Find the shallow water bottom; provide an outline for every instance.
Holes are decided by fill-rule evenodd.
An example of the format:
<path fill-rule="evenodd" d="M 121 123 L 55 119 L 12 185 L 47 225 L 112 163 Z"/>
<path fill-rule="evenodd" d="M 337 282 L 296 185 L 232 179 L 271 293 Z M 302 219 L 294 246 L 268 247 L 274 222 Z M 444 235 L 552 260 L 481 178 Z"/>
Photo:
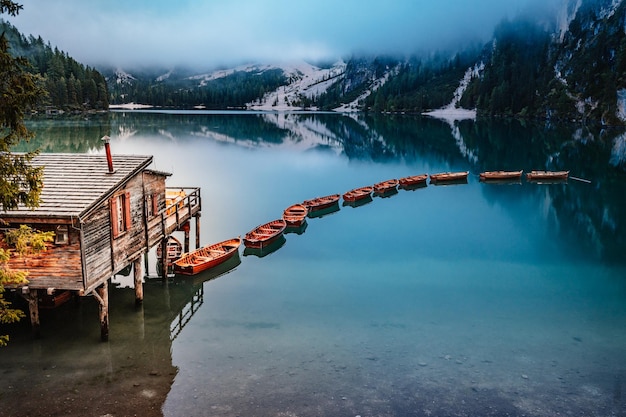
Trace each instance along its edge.
<path fill-rule="evenodd" d="M 181 365 L 163 409 L 165 416 L 187 415 L 384 416 L 517 415 L 521 416 L 590 415 L 619 415 L 626 412 L 626 398 L 622 398 L 626 377 L 625 338 L 618 324 L 626 318 L 625 310 L 607 298 L 604 309 L 590 303 L 586 277 L 602 278 L 602 271 L 586 267 L 537 266 L 471 261 L 459 272 L 459 267 L 440 260 L 419 261 L 419 270 L 406 264 L 394 269 L 386 264 L 387 272 L 374 279 L 319 274 L 314 278 L 300 275 L 295 279 L 289 267 L 274 269 L 267 275 L 257 269 L 253 278 L 245 271 L 205 284 L 205 304 L 173 345 L 173 363 Z M 558 279 L 567 275 L 570 285 L 561 286 Z M 228 296 L 237 293 L 239 302 L 231 304 Z"/>

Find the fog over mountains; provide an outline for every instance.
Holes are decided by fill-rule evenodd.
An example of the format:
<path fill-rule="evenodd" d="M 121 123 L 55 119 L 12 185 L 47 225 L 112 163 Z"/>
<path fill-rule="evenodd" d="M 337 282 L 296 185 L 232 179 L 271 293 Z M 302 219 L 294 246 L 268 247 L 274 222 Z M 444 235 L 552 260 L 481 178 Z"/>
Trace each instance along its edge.
<path fill-rule="evenodd" d="M 526 15 L 504 20 L 496 27 L 491 41 L 453 52 L 445 51 L 407 56 L 389 55 L 353 55 L 327 64 L 315 64 L 302 61 L 286 64 L 261 63 L 237 66 L 201 73 L 180 69 L 165 68 L 136 71 L 120 68 L 101 69 L 109 81 L 113 104 L 136 103 L 151 105 L 193 108 L 240 108 L 264 110 L 291 110 L 380 111 L 421 113 L 441 108 L 462 107 L 476 111 L 479 115 L 532 117 L 618 124 L 626 123 L 626 6 L 622 0 L 568 0 L 549 19 Z M 158 93 L 158 98 L 153 95 L 142 97 L 141 91 Z M 230 99 L 224 99 L 223 89 L 231 93 Z M 245 94 L 238 89 L 247 89 Z"/>

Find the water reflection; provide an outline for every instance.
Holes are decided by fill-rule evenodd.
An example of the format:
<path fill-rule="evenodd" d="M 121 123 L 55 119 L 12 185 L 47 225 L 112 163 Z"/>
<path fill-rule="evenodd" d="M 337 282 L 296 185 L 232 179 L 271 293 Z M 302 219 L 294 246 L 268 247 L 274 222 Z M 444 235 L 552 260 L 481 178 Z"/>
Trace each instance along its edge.
<path fill-rule="evenodd" d="M 286 239 L 284 235 L 281 235 L 280 237 L 268 245 L 260 248 L 245 247 L 243 254 L 245 256 L 255 256 L 261 258 L 265 257 L 275 252 L 284 246 Z"/>
<path fill-rule="evenodd" d="M 494 406 L 494 414 L 549 415 L 623 410 L 623 399 L 614 398 L 624 361 L 624 236 L 626 212 L 622 133 L 533 125 L 507 121 L 449 123 L 427 118 L 364 115 L 244 113 L 159 114 L 154 112 L 121 112 L 108 115 L 108 130 L 120 152 L 154 153 L 158 169 L 172 170 L 173 180 L 203 187 L 203 239 L 214 242 L 280 215 L 284 207 L 312 196 L 340 192 L 384 179 L 428 172 L 471 171 L 465 185 L 452 187 L 427 187 L 415 192 L 400 191 L 388 200 L 374 199 L 358 209 L 336 207 L 333 214 L 309 221 L 304 236 L 291 236 L 270 256 L 255 254 L 239 263 L 223 278 L 206 277 L 147 288 L 141 320 L 133 309 L 133 290 L 116 288 L 110 300 L 118 302 L 111 326 L 111 370 L 138 369 L 121 352 L 147 349 L 157 365 L 159 360 L 169 379 L 161 382 L 170 392 L 164 406 L 165 415 L 255 415 L 259 414 L 338 415 L 474 415 Z M 563 169 L 592 183 L 533 184 L 526 181 L 508 186 L 479 183 L 477 173 L 489 170 Z M 75 328 L 72 334 L 93 333 L 79 350 L 82 356 L 97 356 L 98 325 L 95 311 L 75 321 L 94 331 Z M 26 332 L 7 355 L 28 370 L 32 359 Z M 45 357 L 67 363 L 63 342 L 56 339 L 57 357 L 48 346 Z M 100 149 L 99 135 L 66 148 Z M 11 381 L 20 375 L 10 359 L 0 359 Z M 80 372 L 67 365 L 65 373 Z M 149 343 L 160 345 L 154 354 Z M 36 372 L 36 384 L 45 377 Z M 8 402 L 2 395 L 0 408 Z"/>
<path fill-rule="evenodd" d="M 183 141 L 187 138 L 202 138 L 220 143 L 253 148 L 284 148 L 304 152 L 321 151 L 344 156 L 350 160 L 383 163 L 387 161 L 403 161 L 407 164 L 419 162 L 432 171 L 469 170 L 474 176 L 483 171 L 496 170 L 570 170 L 572 176 L 592 181 L 590 185 L 576 184 L 570 188 L 556 187 L 531 191 L 549 202 L 561 226 L 558 231 L 564 240 L 574 238 L 587 242 L 589 251 L 604 259 L 622 263 L 619 249 L 624 245 L 624 237 L 616 231 L 624 229 L 626 222 L 626 176 L 626 134 L 619 130 L 572 126 L 534 124 L 512 120 L 461 121 L 452 123 L 435 119 L 401 115 L 349 115 L 304 113 L 226 112 L 188 112 L 122 111 L 85 118 L 53 119 L 32 119 L 28 126 L 36 132 L 36 138 L 30 143 L 22 146 L 19 150 L 38 148 L 45 152 L 92 152 L 101 149 L 100 137 L 110 135 L 124 141 L 136 136 L 149 137 L 154 143 Z M 487 197 L 491 194 L 484 188 Z"/>

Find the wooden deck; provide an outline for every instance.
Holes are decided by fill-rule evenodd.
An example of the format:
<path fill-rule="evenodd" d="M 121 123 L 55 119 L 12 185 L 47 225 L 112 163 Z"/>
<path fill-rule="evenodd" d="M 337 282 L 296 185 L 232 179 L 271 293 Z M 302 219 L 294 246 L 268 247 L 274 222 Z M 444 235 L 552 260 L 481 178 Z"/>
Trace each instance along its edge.
<path fill-rule="evenodd" d="M 162 226 L 163 236 L 168 236 L 177 230 L 180 230 L 182 225 L 188 222 L 193 217 L 197 215 L 201 210 L 200 188 L 177 188 L 174 190 L 183 190 L 186 194 L 182 200 L 176 201 L 171 204 L 161 211 L 160 215 Z"/>

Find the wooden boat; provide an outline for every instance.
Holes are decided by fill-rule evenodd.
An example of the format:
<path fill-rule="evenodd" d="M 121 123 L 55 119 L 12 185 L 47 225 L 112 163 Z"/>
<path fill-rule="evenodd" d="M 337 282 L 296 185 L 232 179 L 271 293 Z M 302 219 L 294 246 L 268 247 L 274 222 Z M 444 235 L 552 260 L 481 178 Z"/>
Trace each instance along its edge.
<path fill-rule="evenodd" d="M 244 246 L 251 248 L 262 248 L 268 246 L 274 241 L 281 237 L 287 225 L 284 219 L 278 219 L 258 226 L 254 229 L 246 234 L 244 238 Z"/>
<path fill-rule="evenodd" d="M 339 204 L 337 203 L 333 203 L 333 204 L 327 207 L 313 211 L 309 211 L 308 215 L 306 215 L 310 218 L 320 218 L 326 216 L 331 215 L 339 211 L 340 209 Z"/>
<path fill-rule="evenodd" d="M 339 193 L 327 196 L 319 197 L 309 200 L 305 200 L 302 204 L 311 212 L 324 209 L 332 206 L 338 203 L 340 197 Z"/>
<path fill-rule="evenodd" d="M 374 187 L 374 193 L 379 194 L 384 194 L 392 191 L 395 190 L 399 183 L 399 180 L 395 179 L 391 179 L 375 184 Z"/>
<path fill-rule="evenodd" d="M 70 300 L 72 296 L 71 291 L 67 290 L 54 290 L 51 294 L 45 293 L 39 294 L 38 298 L 38 302 L 39 308 L 46 309 L 52 309 L 60 306 L 64 304 Z"/>
<path fill-rule="evenodd" d="M 374 188 L 373 186 L 366 186 L 351 190 L 343 194 L 343 200 L 346 202 L 354 202 L 360 200 L 365 199 L 370 196 Z"/>
<path fill-rule="evenodd" d="M 236 254 L 241 243 L 241 239 L 238 237 L 210 245 L 205 246 L 183 255 L 173 263 L 175 273 L 185 275 L 194 275 L 219 265 L 226 261 Z"/>
<path fill-rule="evenodd" d="M 282 218 L 286 223 L 288 227 L 297 228 L 303 225 L 305 221 L 308 211 L 307 207 L 301 204 L 295 204 L 285 209 L 283 213 Z"/>
<path fill-rule="evenodd" d="M 407 187 L 411 187 L 423 184 L 425 185 L 428 178 L 428 174 L 421 174 L 423 175 L 418 175 L 405 177 L 401 178 L 398 180 L 400 187 L 407 188 Z"/>
<path fill-rule="evenodd" d="M 181 257 L 183 251 L 183 247 L 181 243 L 178 239 L 173 236 L 169 236 L 167 240 L 166 247 L 166 254 L 167 274 L 173 273 L 173 262 Z M 156 249 L 157 265 L 157 269 L 158 275 L 162 275 L 163 270 L 162 263 L 162 243 L 158 244 Z"/>
<path fill-rule="evenodd" d="M 517 180 L 521 178 L 523 170 L 517 171 L 488 171 L 479 173 L 479 178 L 481 181 L 498 180 Z"/>
<path fill-rule="evenodd" d="M 552 181 L 557 180 L 567 180 L 569 173 L 569 171 L 532 171 L 527 174 L 527 180 L 550 180 Z"/>
<path fill-rule="evenodd" d="M 166 190 L 166 214 L 169 215 L 175 213 L 177 209 L 182 209 L 185 204 L 184 198 L 185 200 L 186 194 L 182 188 L 180 191 L 170 190 Z"/>
<path fill-rule="evenodd" d="M 361 207 L 362 206 L 372 202 L 373 200 L 372 195 L 368 195 L 365 197 L 357 200 L 351 201 L 344 200 L 342 205 L 345 206 L 349 206 L 353 208 Z"/>
<path fill-rule="evenodd" d="M 445 182 L 462 181 L 466 181 L 469 173 L 469 171 L 462 172 L 449 172 L 433 174 L 430 174 L 430 181 L 434 183 L 435 182 Z"/>
<path fill-rule="evenodd" d="M 172 262 L 174 260 L 179 258 L 182 254 L 182 244 L 178 239 L 173 236 L 169 236 L 167 240 L 167 245 L 166 243 L 167 250 L 167 254 L 166 254 L 168 262 Z M 158 260 L 161 260 L 162 254 L 162 244 L 160 243 L 156 249 L 156 255 Z"/>
<path fill-rule="evenodd" d="M 278 238 L 267 245 L 262 247 L 246 247 L 243 252 L 243 256 L 254 256 L 262 258 L 271 254 L 275 252 L 282 247 L 286 243 L 286 239 L 283 233 Z"/>

